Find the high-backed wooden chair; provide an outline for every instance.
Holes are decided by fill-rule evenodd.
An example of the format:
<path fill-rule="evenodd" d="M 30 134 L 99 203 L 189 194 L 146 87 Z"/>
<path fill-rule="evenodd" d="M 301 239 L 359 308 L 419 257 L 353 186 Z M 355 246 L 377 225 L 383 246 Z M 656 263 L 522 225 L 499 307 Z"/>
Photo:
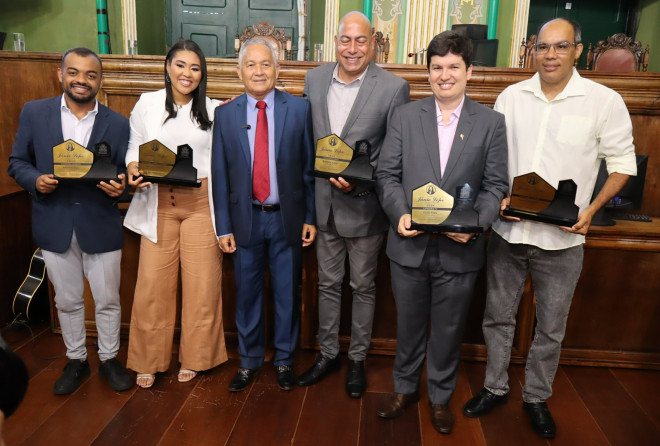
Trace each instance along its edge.
<path fill-rule="evenodd" d="M 649 56 L 649 45 L 642 51 L 642 44 L 636 41 L 622 33 L 617 33 L 604 40 L 599 41 L 593 48 L 590 42 L 587 57 L 587 69 L 591 69 L 599 71 L 624 72 L 643 71 L 647 71 Z"/>
<path fill-rule="evenodd" d="M 375 46 L 373 58 L 376 63 L 388 63 L 388 60 L 390 48 L 389 35 L 383 38 L 383 32 L 377 31 L 379 32 L 375 32 Z"/>
<path fill-rule="evenodd" d="M 275 49 L 279 60 L 290 60 L 291 56 L 291 36 L 287 37 L 283 30 L 274 28 L 276 27 L 266 22 L 262 22 L 245 28 L 240 35 L 235 35 L 239 42 L 239 44 L 235 49 L 237 58 L 240 47 L 243 43 L 251 38 L 258 37 L 268 41 Z"/>
<path fill-rule="evenodd" d="M 522 40 L 519 55 L 519 68 L 536 69 L 536 64 L 534 54 L 534 46 L 536 43 L 536 35 L 531 35 L 528 41 Z"/>

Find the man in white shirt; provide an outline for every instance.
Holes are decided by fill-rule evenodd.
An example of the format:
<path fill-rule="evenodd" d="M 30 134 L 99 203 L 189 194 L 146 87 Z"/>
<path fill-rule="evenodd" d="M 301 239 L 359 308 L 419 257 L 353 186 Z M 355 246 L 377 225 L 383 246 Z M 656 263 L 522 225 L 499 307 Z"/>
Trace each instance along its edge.
<path fill-rule="evenodd" d="M 543 438 L 554 438 L 556 427 L 546 403 L 551 394 L 572 297 L 582 268 L 584 240 L 594 214 L 622 188 L 630 175 L 636 175 L 636 169 L 631 120 L 621 96 L 612 90 L 580 76 L 572 65 L 584 49 L 580 41 L 580 28 L 577 23 L 564 19 L 555 19 L 543 24 L 539 31 L 535 52 L 537 73 L 530 79 L 508 87 L 497 99 L 494 109 L 505 114 L 509 147 L 509 179 L 532 172 L 536 173 L 556 188 L 560 180 L 573 179 L 577 185 L 576 204 L 580 210 L 577 223 L 569 228 L 506 217 L 493 224 L 493 232 L 488 249 L 488 290 L 483 329 L 488 352 L 488 361 L 484 388 L 465 405 L 463 412 L 470 417 L 479 417 L 506 402 L 509 389 L 507 371 L 515 328 L 515 317 L 527 276 L 531 274 L 536 300 L 537 323 L 533 342 L 528 355 L 523 392 L 523 407 L 530 417 L 533 429 Z M 591 198 L 601 159 L 605 159 L 609 176 L 603 188 L 590 205 Z M 509 204 L 509 197 L 502 201 L 502 210 Z"/>
<path fill-rule="evenodd" d="M 90 373 L 87 356 L 83 293 L 84 287 L 83 275 L 87 278 L 95 301 L 95 320 L 98 333 L 99 373 L 115 391 L 128 390 L 133 384 L 133 379 L 116 358 L 119 347 L 121 315 L 119 290 L 121 254 L 123 235 L 117 200 L 125 191 L 125 160 L 130 126 L 126 118 L 97 102 L 96 96 L 102 84 L 102 64 L 98 55 L 86 48 L 73 48 L 64 53 L 58 75 L 64 95 L 26 103 L 19 119 L 19 126 L 12 150 L 8 172 L 32 197 L 32 229 L 34 241 L 42 250 L 49 277 L 54 286 L 56 306 L 69 361 L 62 376 L 54 385 L 54 393 L 60 395 L 73 393 Z M 53 175 L 53 147 L 70 139 L 94 152 L 96 144 L 104 141 L 110 148 L 111 161 L 121 172 L 116 180 L 95 183 L 61 182 Z"/>

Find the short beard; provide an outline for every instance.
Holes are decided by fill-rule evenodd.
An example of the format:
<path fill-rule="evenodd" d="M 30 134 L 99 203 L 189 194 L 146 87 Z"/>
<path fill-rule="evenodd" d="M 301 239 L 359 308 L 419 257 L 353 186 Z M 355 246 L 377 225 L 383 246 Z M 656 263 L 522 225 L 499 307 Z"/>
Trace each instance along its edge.
<path fill-rule="evenodd" d="M 96 96 L 95 94 L 85 97 L 79 97 L 75 96 L 71 90 L 67 89 L 66 88 L 65 92 L 68 97 L 75 102 L 81 104 L 87 104 L 95 100 Z"/>

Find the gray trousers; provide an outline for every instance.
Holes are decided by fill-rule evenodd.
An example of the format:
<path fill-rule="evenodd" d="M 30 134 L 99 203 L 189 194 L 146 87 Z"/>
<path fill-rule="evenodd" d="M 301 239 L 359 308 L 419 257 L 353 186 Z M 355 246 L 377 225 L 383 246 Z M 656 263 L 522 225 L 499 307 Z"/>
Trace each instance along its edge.
<path fill-rule="evenodd" d="M 371 236 L 344 238 L 337 233 L 332 215 L 330 215 L 328 230 L 319 230 L 316 239 L 319 278 L 318 290 L 319 326 L 318 336 L 322 354 L 328 357 L 335 357 L 339 352 L 339 330 L 341 310 L 341 287 L 345 271 L 345 258 L 348 253 L 350 269 L 350 283 L 353 293 L 351 329 L 351 338 L 348 355 L 350 360 L 364 361 L 370 344 L 375 306 L 375 278 L 377 270 L 378 255 L 384 238 L 384 233 Z"/>
<path fill-rule="evenodd" d="M 461 349 L 461 342 L 469 306 L 478 272 L 450 273 L 443 270 L 440 259 L 438 243 L 430 240 L 419 269 L 401 266 L 394 261 L 390 261 L 392 285 L 397 311 L 397 346 L 393 372 L 394 384 L 394 391 L 400 393 L 412 393 L 418 391 L 425 355 L 427 362 L 427 380 L 430 403 L 435 404 L 447 404 L 451 398 L 456 386 Z"/>
<path fill-rule="evenodd" d="M 522 244 L 511 244 L 493 231 L 488 248 L 487 285 L 487 299 L 483 324 L 483 330 L 488 354 L 485 387 L 495 394 L 506 394 L 509 390 L 507 372 L 516 323 L 516 317 L 526 278 L 530 273 L 536 299 L 536 326 L 532 345 L 527 359 L 523 392 L 523 402 L 543 402 L 552 395 L 552 386 L 557 368 L 568 315 L 573 295 L 582 269 L 583 255 L 583 245 L 561 250 L 544 250 L 535 246 Z"/>
<path fill-rule="evenodd" d="M 102 361 L 116 357 L 119 347 L 119 334 L 121 319 L 120 298 L 119 294 L 120 276 L 121 250 L 95 254 L 87 254 L 80 249 L 74 232 L 70 246 L 63 254 L 42 250 L 49 278 L 55 288 L 55 301 L 68 359 L 87 359 L 86 336 L 83 295 L 84 287 L 83 275 L 87 278 L 95 303 L 95 316 L 98 335 L 99 357 Z"/>

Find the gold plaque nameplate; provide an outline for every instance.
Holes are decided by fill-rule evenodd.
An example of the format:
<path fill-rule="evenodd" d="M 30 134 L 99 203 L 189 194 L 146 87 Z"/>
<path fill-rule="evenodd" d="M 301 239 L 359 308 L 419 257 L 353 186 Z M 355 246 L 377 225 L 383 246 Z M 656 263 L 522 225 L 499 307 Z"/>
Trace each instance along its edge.
<path fill-rule="evenodd" d="M 94 160 L 94 154 L 82 146 L 72 140 L 68 140 L 58 145 L 53 147 L 53 158 L 54 170 L 53 172 L 56 177 L 68 179 L 76 179 L 81 178 L 89 172 Z"/>
<path fill-rule="evenodd" d="M 172 170 L 176 161 L 176 154 L 171 150 L 157 140 L 153 140 L 139 146 L 139 170 L 142 175 L 156 177 L 166 177 Z"/>
<path fill-rule="evenodd" d="M 430 182 L 412 191 L 412 221 L 417 224 L 426 225 L 438 225 L 445 221 L 450 214 L 454 204 L 454 197 L 444 191 L 436 185 Z"/>
<path fill-rule="evenodd" d="M 339 174 L 347 168 L 353 157 L 353 149 L 337 136 L 333 134 L 317 141 L 316 151 L 315 168 L 316 171 L 325 172 L 331 174 Z"/>

